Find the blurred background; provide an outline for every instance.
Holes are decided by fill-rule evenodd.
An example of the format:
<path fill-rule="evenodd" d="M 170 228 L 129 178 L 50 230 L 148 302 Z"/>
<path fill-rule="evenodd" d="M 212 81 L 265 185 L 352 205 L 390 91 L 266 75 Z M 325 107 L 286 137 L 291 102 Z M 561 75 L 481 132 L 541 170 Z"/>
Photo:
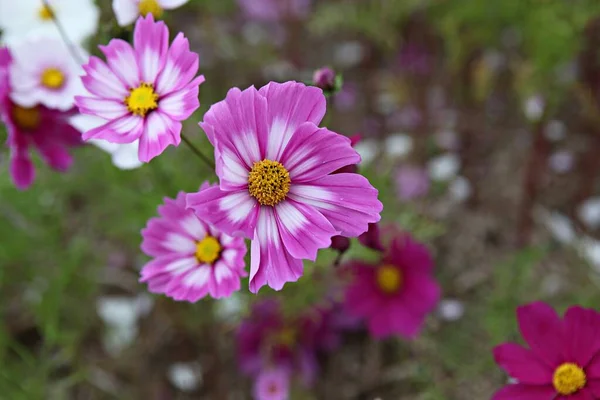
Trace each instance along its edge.
<path fill-rule="evenodd" d="M 213 151 L 197 124 L 210 105 L 224 98 L 229 88 L 293 80 L 312 83 L 314 71 L 327 65 L 338 74 L 338 85 L 329 99 L 325 126 L 346 136 L 362 135 L 356 147 L 364 159 L 358 168 L 379 190 L 385 206 L 382 223 L 409 232 L 430 246 L 444 298 L 417 340 L 372 340 L 360 326 L 342 335 L 341 345 L 318 358 L 319 371 L 314 385 L 292 384 L 291 399 L 422 400 L 487 399 L 508 380 L 494 363 L 490 350 L 498 343 L 518 338 L 514 307 L 528 301 L 545 300 L 562 310 L 571 303 L 597 307 L 600 295 L 600 7 L 596 0 L 194 0 L 164 15 L 173 35 L 182 30 L 200 56 L 200 71 L 207 79 L 200 89 L 202 107 L 184 126 L 184 133 L 207 155 Z M 202 181 L 216 178 L 184 145 L 166 152 L 138 170 L 119 170 L 111 164 L 109 155 L 90 145 L 77 149 L 74 169 L 60 175 L 39 164 L 36 182 L 28 191 L 16 191 L 8 176 L 8 151 L 0 151 L 0 399 L 251 399 L 252 380 L 240 372 L 236 358 L 236 329 L 259 299 L 277 298 L 285 315 L 293 318 L 335 291 L 334 250 L 323 250 L 315 263 L 305 262 L 305 276 L 277 293 L 265 287 L 256 296 L 248 292 L 245 280 L 241 291 L 225 301 L 205 299 L 193 305 L 150 294 L 139 280 L 139 269 L 148 259 L 140 250 L 140 231 L 165 197 L 197 190 Z M 130 33 L 117 26 L 109 0 L 96 1 L 102 12 L 99 31 L 91 40 L 92 53 L 115 36 L 127 37 Z M 354 241 L 343 259 L 374 256 Z"/>

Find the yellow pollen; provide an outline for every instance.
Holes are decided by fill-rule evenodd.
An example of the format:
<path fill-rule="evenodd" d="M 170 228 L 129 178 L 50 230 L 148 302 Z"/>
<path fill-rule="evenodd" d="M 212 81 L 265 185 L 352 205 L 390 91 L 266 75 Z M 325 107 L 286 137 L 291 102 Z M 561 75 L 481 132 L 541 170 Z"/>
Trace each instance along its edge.
<path fill-rule="evenodd" d="M 130 112 L 143 117 L 149 112 L 158 108 L 158 95 L 154 91 L 153 84 L 141 83 L 141 85 L 134 89 L 130 89 L 130 94 L 124 101 Z"/>
<path fill-rule="evenodd" d="M 222 249 L 220 244 L 218 240 L 211 236 L 207 236 L 199 242 L 198 241 L 195 255 L 197 259 L 200 263 L 213 264 L 219 257 Z"/>
<path fill-rule="evenodd" d="M 65 77 L 63 73 L 59 69 L 55 68 L 47 68 L 43 73 L 41 77 L 41 84 L 50 89 L 60 89 L 64 85 L 65 81 Z"/>
<path fill-rule="evenodd" d="M 163 10 L 157 0 L 141 0 L 138 5 L 139 11 L 142 16 L 145 16 L 150 13 L 156 18 L 154 19 L 161 17 L 163 13 Z"/>
<path fill-rule="evenodd" d="M 28 108 L 24 108 L 14 104 L 12 111 L 12 117 L 15 124 L 21 129 L 30 131 L 35 129 L 39 127 L 41 118 L 40 113 L 38 107 Z"/>
<path fill-rule="evenodd" d="M 398 292 L 402 284 L 403 278 L 402 273 L 399 268 L 393 265 L 386 264 L 377 268 L 376 275 L 376 279 L 378 287 L 385 293 L 390 294 Z"/>
<path fill-rule="evenodd" d="M 258 162 L 255 162 L 249 174 L 248 181 L 248 188 L 250 195 L 256 198 L 258 202 L 262 205 L 274 206 L 284 200 L 290 188 L 291 181 L 288 170 L 279 162 L 266 159 Z"/>
<path fill-rule="evenodd" d="M 555 370 L 553 377 L 553 385 L 557 392 L 562 395 L 570 395 L 575 393 L 585 387 L 586 383 L 586 375 L 583 369 L 576 364 L 572 363 L 564 363 Z"/>
<path fill-rule="evenodd" d="M 44 4 L 39 10 L 38 14 L 40 19 L 44 21 L 47 21 L 52 19 L 54 15 L 54 13 L 50 6 Z"/>

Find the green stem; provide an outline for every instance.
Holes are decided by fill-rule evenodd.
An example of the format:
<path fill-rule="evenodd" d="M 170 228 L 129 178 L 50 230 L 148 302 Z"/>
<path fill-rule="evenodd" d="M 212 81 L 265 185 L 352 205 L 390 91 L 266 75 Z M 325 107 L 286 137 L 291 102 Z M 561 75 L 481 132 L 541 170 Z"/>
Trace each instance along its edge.
<path fill-rule="evenodd" d="M 209 167 L 213 170 L 215 170 L 215 165 L 213 161 L 212 161 L 199 150 L 182 132 L 181 137 L 183 141 L 190 149 L 194 153 Z"/>

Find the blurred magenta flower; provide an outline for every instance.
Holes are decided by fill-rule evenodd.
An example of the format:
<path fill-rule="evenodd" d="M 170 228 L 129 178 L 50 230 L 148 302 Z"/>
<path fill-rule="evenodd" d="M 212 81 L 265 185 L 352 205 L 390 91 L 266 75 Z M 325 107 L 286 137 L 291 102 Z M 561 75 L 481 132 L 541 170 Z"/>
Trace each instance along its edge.
<path fill-rule="evenodd" d="M 359 236 L 359 242 L 364 246 L 377 251 L 386 251 L 382 243 L 380 231 L 378 223 L 370 223 L 367 232 L 366 232 Z"/>
<path fill-rule="evenodd" d="M 549 305 L 542 302 L 535 302 L 517 308 L 517 317 L 521 333 L 529 348 L 513 343 L 505 343 L 494 348 L 494 357 L 498 365 L 505 370 L 517 383 L 507 385 L 493 395 L 493 400 L 535 399 L 585 399 L 600 398 L 600 342 L 599 338 L 600 326 L 600 313 L 594 310 L 576 306 L 569 307 L 562 320 Z"/>
<path fill-rule="evenodd" d="M 403 71 L 416 75 L 429 75 L 433 69 L 433 58 L 426 48 L 418 43 L 410 41 L 406 41 L 402 46 L 398 55 L 398 64 Z"/>
<path fill-rule="evenodd" d="M 198 96 L 199 86 L 204 80 L 203 76 L 194 78 L 198 70 L 199 59 L 197 54 L 190 51 L 188 40 L 180 32 L 169 48 L 169 30 L 163 21 L 155 22 L 151 13 L 145 18 L 140 17 L 135 26 L 133 47 L 121 39 L 112 39 L 107 46 L 99 46 L 107 59 L 107 63 L 93 56 L 84 67 L 86 75 L 82 77 L 83 84 L 92 96 L 76 96 L 76 103 L 81 113 L 98 116 L 108 121 L 103 125 L 83 133 L 83 140 L 102 139 L 115 143 L 131 143 L 139 138 L 139 149 L 138 154 L 140 161 L 147 162 L 163 152 L 168 145 L 179 145 L 182 124 L 199 106 Z"/>
<path fill-rule="evenodd" d="M 354 108 L 358 99 L 358 89 L 356 84 L 352 83 L 345 82 L 340 91 L 335 94 L 334 101 L 335 108 L 339 111 L 348 111 Z"/>
<path fill-rule="evenodd" d="M 289 372 L 283 369 L 272 369 L 261 372 L 255 382 L 253 395 L 255 400 L 287 400 L 289 397 L 289 391 L 290 379 Z"/>
<path fill-rule="evenodd" d="M 310 13 L 312 0 L 238 0 L 238 4 L 247 18 L 262 21 L 269 22 L 278 21 L 287 18 L 294 18 L 298 19 L 305 18 Z"/>
<path fill-rule="evenodd" d="M 338 251 L 340 253 L 345 253 L 348 249 L 350 246 L 350 242 L 349 238 L 343 236 L 337 235 L 338 236 L 333 236 L 331 239 L 331 249 Z"/>
<path fill-rule="evenodd" d="M 325 92 L 330 92 L 335 89 L 336 79 L 336 74 L 334 70 L 328 67 L 323 67 L 314 71 L 313 78 L 313 85 L 320 88 Z"/>
<path fill-rule="evenodd" d="M 188 2 L 190 0 L 113 0 L 112 5 L 117 21 L 120 26 L 126 26 L 131 24 L 140 16 L 145 16 L 149 14 L 152 14 L 154 18 L 159 19 L 165 10 L 178 8 Z"/>
<path fill-rule="evenodd" d="M 408 235 L 402 235 L 393 239 L 390 247 L 377 265 L 373 265 L 360 261 L 353 261 L 347 265 L 351 277 L 351 281 L 345 292 L 345 307 L 348 313 L 365 319 L 370 333 L 375 339 L 397 334 L 410 339 L 416 337 L 421 330 L 426 316 L 434 310 L 440 298 L 441 290 L 433 275 L 433 262 L 428 250 L 423 244 L 417 242 Z"/>
<path fill-rule="evenodd" d="M 33 182 L 35 177 L 35 171 L 30 152 L 31 147 L 35 147 L 45 162 L 52 168 L 59 171 L 66 171 L 71 165 L 73 160 L 67 148 L 82 144 L 79 132 L 69 124 L 69 118 L 74 115 L 74 110 L 64 111 L 53 110 L 43 106 L 24 107 L 11 101 L 10 68 L 12 61 L 12 56 L 7 48 L 0 48 L 0 118 L 6 126 L 8 135 L 7 144 L 10 149 L 10 172 L 13 183 L 21 190 L 27 189 Z"/>
<path fill-rule="evenodd" d="M 195 302 L 207 295 L 216 298 L 228 297 L 235 291 L 240 290 L 240 278 L 246 276 L 244 257 L 246 253 L 246 246 L 242 238 L 234 238 L 222 233 L 199 218 L 190 210 L 185 208 L 185 192 L 180 192 L 175 199 L 165 198 L 164 204 L 158 207 L 159 217 L 150 219 L 145 229 L 142 230 L 143 242 L 141 246 L 142 250 L 153 259 L 142 268 L 140 281 L 148 283 L 149 290 L 154 293 L 163 293 L 176 300 Z M 201 188 L 211 187 L 206 181 Z"/>
<path fill-rule="evenodd" d="M 406 165 L 399 167 L 396 171 L 395 178 L 396 192 L 400 200 L 406 201 L 424 196 L 428 193 L 430 186 L 429 174 L 427 170 L 416 166 Z"/>
<path fill-rule="evenodd" d="M 315 260 L 318 250 L 331 246 L 331 237 L 339 234 L 353 238 L 367 230 L 369 223 L 378 221 L 383 207 L 377 198 L 378 192 L 363 176 L 351 173 L 331 174 L 339 168 L 360 162 L 359 154 L 351 147 L 349 138 L 317 126 L 325 115 L 326 101 L 320 89 L 293 82 L 281 84 L 272 82 L 257 91 L 253 86 L 243 91 L 236 88 L 230 90 L 225 100 L 213 105 L 207 113 L 201 125 L 215 149 L 216 170 L 221 185 L 189 195 L 187 204 L 200 216 L 230 235 L 243 236 L 252 240 L 251 255 L 250 290 L 255 293 L 265 284 L 278 291 L 287 282 L 296 281 L 303 273 L 303 259 Z"/>

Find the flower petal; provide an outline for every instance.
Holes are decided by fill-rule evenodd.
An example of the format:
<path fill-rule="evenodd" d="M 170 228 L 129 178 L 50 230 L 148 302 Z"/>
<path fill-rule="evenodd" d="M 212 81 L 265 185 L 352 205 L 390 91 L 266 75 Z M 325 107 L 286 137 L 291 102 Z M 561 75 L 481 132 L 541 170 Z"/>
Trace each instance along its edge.
<path fill-rule="evenodd" d="M 319 128 L 311 122 L 306 122 L 299 126 L 290 139 L 285 149 L 282 153 L 280 160 L 289 172 L 293 183 L 302 183 L 317 179 L 329 174 L 342 167 L 360 162 L 360 156 L 351 146 L 348 138 L 323 128 Z"/>
<path fill-rule="evenodd" d="M 517 379 L 521 383 L 541 385 L 552 383 L 553 370 L 542 361 L 531 351 L 517 344 L 511 343 L 505 343 L 494 348 L 494 357 L 497 364 L 507 372 L 510 377 Z"/>
<path fill-rule="evenodd" d="M 144 119 L 135 115 L 126 115 L 126 116 L 113 120 L 99 127 L 95 128 L 83 133 L 82 138 L 83 140 L 94 139 L 102 139 L 114 143 L 130 143 L 138 139 L 142 134 L 144 127 Z"/>
<path fill-rule="evenodd" d="M 556 392 L 552 385 L 539 386 L 535 385 L 518 384 L 508 385 L 494 394 L 491 400 L 551 400 L 555 398 Z"/>
<path fill-rule="evenodd" d="M 295 82 L 278 83 L 272 82 L 260 89 L 259 93 L 265 97 L 268 103 L 269 111 L 269 133 L 265 158 L 278 161 L 287 144 L 300 125 L 306 122 L 311 122 L 316 125 L 320 123 L 326 111 L 326 101 L 321 89 L 314 87 L 309 87 L 301 83 Z"/>
<path fill-rule="evenodd" d="M 553 308 L 542 302 L 534 302 L 517 308 L 517 316 L 520 329 L 523 337 L 536 356 L 548 364 L 551 368 L 555 368 L 565 361 L 562 351 L 564 342 L 563 329 L 563 324 L 559 317 Z"/>
<path fill-rule="evenodd" d="M 162 69 L 165 63 L 169 44 L 169 32 L 167 27 L 163 21 L 159 21 L 155 22 L 151 12 L 145 18 L 141 17 L 137 20 L 134 31 L 134 48 L 140 71 L 140 76 L 143 82 L 150 83 L 155 85 L 159 73 Z"/>
<path fill-rule="evenodd" d="M 76 96 L 75 98 L 77 107 L 81 113 L 96 116 L 108 120 L 117 119 L 129 114 L 129 112 L 123 101 L 117 101 L 112 99 L 92 97 Z"/>
<path fill-rule="evenodd" d="M 182 127 L 181 123 L 173 120 L 168 116 L 160 111 L 154 111 L 148 115 L 144 124 L 144 129 L 139 142 L 138 156 L 141 162 L 148 162 L 155 157 L 159 155 L 170 145 L 178 146 L 181 140 L 180 136 Z"/>
<path fill-rule="evenodd" d="M 200 76 L 188 85 L 180 90 L 171 93 L 160 99 L 158 106 L 161 111 L 169 115 L 173 120 L 182 121 L 190 117 L 193 112 L 197 110 L 200 105 L 198 98 L 199 89 L 199 85 L 205 81 L 204 76 Z"/>
<path fill-rule="evenodd" d="M 85 88 L 91 93 L 98 96 L 113 99 L 119 101 L 123 101 L 129 94 L 128 90 L 124 84 L 104 62 L 97 57 L 91 56 L 88 63 L 82 67 L 87 75 L 82 77 L 82 81 Z"/>
<path fill-rule="evenodd" d="M 24 190 L 30 187 L 35 178 L 35 169 L 28 153 L 26 152 L 12 156 L 10 162 L 10 174 L 13 182 L 19 190 Z"/>
<path fill-rule="evenodd" d="M 107 46 L 99 46 L 99 49 L 105 54 L 108 66 L 127 88 L 134 89 L 140 85 L 140 72 L 134 51 L 130 44 L 120 39 L 112 39 Z"/>
<path fill-rule="evenodd" d="M 112 6 L 118 23 L 121 26 L 126 26 L 131 24 L 135 21 L 139 14 L 139 9 L 137 6 L 136 2 L 129 0 L 113 0 Z"/>
<path fill-rule="evenodd" d="M 342 236 L 355 237 L 368 230 L 368 224 L 378 222 L 383 206 L 377 198 L 378 191 L 370 185 L 367 179 L 360 175 L 348 173 L 329 175 L 305 184 L 292 185 L 288 196 L 293 200 L 316 207 L 331 223 L 336 230 L 340 231 Z"/>
<path fill-rule="evenodd" d="M 594 310 L 585 308 L 578 306 L 573 306 L 568 309 L 564 316 L 565 332 L 565 345 L 567 356 L 573 359 L 580 365 L 584 367 L 597 355 L 600 350 L 600 314 Z"/>
<path fill-rule="evenodd" d="M 190 51 L 188 39 L 180 32 L 176 37 L 168 50 L 165 63 L 157 78 L 156 85 L 156 91 L 163 96 L 186 87 L 196 74 L 198 70 L 199 62 L 199 58 L 198 54 Z"/>

